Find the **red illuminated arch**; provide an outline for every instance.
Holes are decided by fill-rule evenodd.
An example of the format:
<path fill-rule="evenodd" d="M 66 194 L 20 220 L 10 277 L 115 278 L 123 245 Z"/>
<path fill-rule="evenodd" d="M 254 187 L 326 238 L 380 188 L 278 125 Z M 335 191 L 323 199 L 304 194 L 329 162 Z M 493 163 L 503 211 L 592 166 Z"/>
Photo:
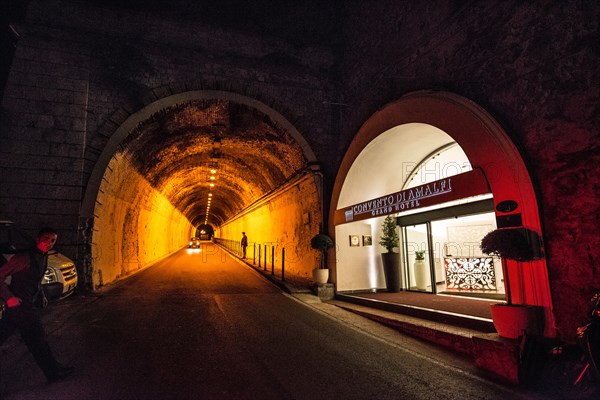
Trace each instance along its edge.
<path fill-rule="evenodd" d="M 382 133 L 396 126 L 411 123 L 420 123 L 432 125 L 442 130 L 452 137 L 463 149 L 474 168 L 479 166 L 486 176 L 493 194 L 495 204 L 508 200 L 516 201 L 520 207 L 513 212 L 522 214 L 522 225 L 541 234 L 541 228 L 537 197 L 528 170 L 521 154 L 511 139 L 503 129 L 486 111 L 470 100 L 449 92 L 420 91 L 405 95 L 398 100 L 385 106 L 374 114 L 364 123 L 356 134 L 343 159 L 334 184 L 329 215 L 329 232 L 335 232 L 334 221 L 334 214 L 338 206 L 338 200 L 349 170 L 361 151 L 374 139 Z M 510 270 L 510 284 L 514 302 L 544 306 L 546 310 L 546 335 L 554 335 L 554 325 L 551 310 L 551 298 L 546 263 L 543 259 L 522 265 L 511 261 Z"/>

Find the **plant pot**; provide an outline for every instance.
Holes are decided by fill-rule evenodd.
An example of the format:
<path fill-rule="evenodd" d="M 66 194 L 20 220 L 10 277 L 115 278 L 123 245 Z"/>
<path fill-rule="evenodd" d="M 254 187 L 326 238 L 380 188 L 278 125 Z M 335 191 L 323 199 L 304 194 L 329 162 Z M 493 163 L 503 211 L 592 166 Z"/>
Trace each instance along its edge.
<path fill-rule="evenodd" d="M 400 276 L 400 253 L 390 253 L 383 253 L 381 254 L 385 279 L 386 283 L 386 288 L 388 292 L 399 292 L 401 287 Z"/>
<path fill-rule="evenodd" d="M 319 284 L 323 284 L 327 283 L 329 276 L 329 269 L 321 269 L 317 268 L 312 270 L 312 278 L 315 283 Z"/>
<path fill-rule="evenodd" d="M 424 260 L 418 260 L 414 262 L 414 267 L 415 281 L 416 285 L 419 290 L 426 290 L 428 285 L 429 281 L 430 272 Z"/>
<path fill-rule="evenodd" d="M 500 337 L 511 339 L 517 339 L 525 333 L 528 335 L 543 335 L 544 327 L 544 307 L 538 306 L 515 304 L 511 305 L 502 303 L 491 305 L 492 318 L 494 326 Z"/>

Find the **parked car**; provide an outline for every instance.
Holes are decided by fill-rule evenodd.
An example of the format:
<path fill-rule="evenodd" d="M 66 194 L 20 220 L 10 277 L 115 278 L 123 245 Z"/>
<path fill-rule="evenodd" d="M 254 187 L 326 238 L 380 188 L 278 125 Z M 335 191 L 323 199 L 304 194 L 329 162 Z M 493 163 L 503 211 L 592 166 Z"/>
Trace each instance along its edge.
<path fill-rule="evenodd" d="M 72 294 L 75 290 L 77 286 L 78 280 L 77 270 L 73 261 L 59 252 L 51 250 L 48 254 L 48 266 L 42 280 L 42 287 L 47 298 L 52 299 L 57 299 L 66 297 Z"/>
<path fill-rule="evenodd" d="M 190 240 L 188 247 L 189 248 L 199 248 L 200 246 L 200 239 L 196 237 L 192 237 Z"/>
<path fill-rule="evenodd" d="M 77 271 L 74 262 L 62 254 L 52 249 L 48 254 L 48 266 L 42 280 L 42 288 L 48 299 L 52 300 L 66 297 L 73 293 L 77 286 L 78 280 Z M 16 227 L 12 221 L 0 221 L 0 265 L 4 264 L 11 257 L 17 253 L 29 250 L 35 246 L 35 240 L 25 233 Z"/>

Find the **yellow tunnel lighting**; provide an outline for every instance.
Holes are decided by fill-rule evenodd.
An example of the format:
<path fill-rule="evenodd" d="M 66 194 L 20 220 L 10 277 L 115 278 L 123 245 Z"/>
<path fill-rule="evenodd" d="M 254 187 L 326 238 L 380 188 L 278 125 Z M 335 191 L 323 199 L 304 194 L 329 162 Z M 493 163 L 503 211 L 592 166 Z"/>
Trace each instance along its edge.
<path fill-rule="evenodd" d="M 211 184 L 208 186 L 213 187 L 215 186 L 214 183 L 209 183 Z"/>
<path fill-rule="evenodd" d="M 211 169 L 210 172 L 211 174 L 215 174 L 216 173 L 216 169 Z"/>

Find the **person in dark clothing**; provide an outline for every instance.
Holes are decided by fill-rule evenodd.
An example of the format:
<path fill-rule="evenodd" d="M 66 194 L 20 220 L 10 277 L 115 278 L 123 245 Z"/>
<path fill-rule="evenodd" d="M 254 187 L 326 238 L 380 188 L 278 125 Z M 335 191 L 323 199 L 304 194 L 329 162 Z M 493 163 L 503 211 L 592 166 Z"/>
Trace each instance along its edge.
<path fill-rule="evenodd" d="M 46 339 L 46 334 L 40 318 L 40 305 L 43 309 L 47 304 L 47 300 L 41 287 L 41 281 L 47 266 L 47 253 L 54 245 L 58 237 L 57 232 L 50 228 L 43 228 L 38 234 L 35 248 L 28 252 L 15 254 L 4 265 L 0 266 L 0 292 L 8 305 L 5 314 L 0 322 L 0 344 L 10 337 L 17 329 L 27 347 L 49 382 L 53 382 L 68 377 L 73 371 L 73 367 L 61 365 L 55 358 Z M 6 285 L 6 279 L 11 276 L 10 284 Z"/>
<path fill-rule="evenodd" d="M 246 257 L 246 251 L 248 244 L 248 239 L 245 233 L 246 232 L 242 232 L 241 246 L 242 250 L 242 258 L 245 259 Z"/>

